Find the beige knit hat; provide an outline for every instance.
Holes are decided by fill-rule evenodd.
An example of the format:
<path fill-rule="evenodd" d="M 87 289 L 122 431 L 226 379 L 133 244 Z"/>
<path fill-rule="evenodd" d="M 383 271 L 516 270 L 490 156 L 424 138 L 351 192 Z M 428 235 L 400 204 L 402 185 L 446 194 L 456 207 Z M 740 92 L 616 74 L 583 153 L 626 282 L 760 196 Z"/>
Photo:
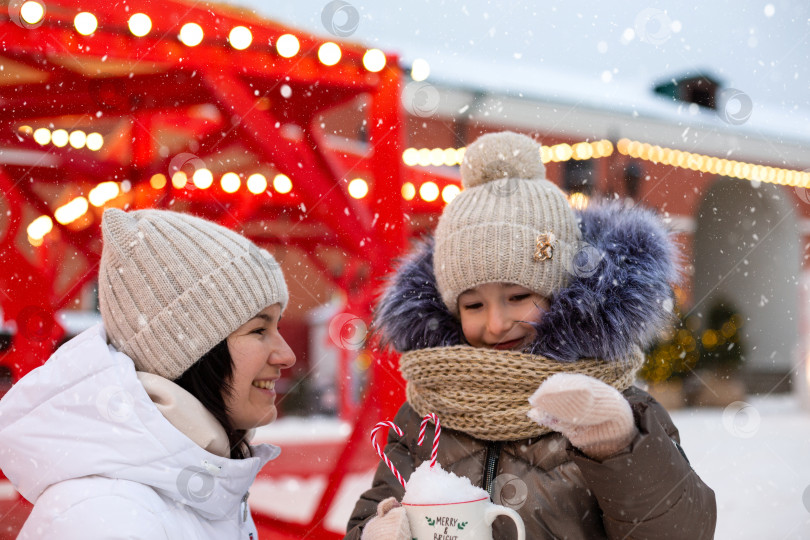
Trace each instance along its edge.
<path fill-rule="evenodd" d="M 445 208 L 435 231 L 434 268 L 438 288 L 444 302 L 450 311 L 458 317 L 457 298 L 465 290 L 490 282 L 516 283 L 547 297 L 566 284 L 574 250 L 581 238 L 576 218 L 562 190 L 546 179 L 539 144 L 527 136 L 510 132 L 484 134 L 467 148 L 460 169 L 464 189 Z"/>
<path fill-rule="evenodd" d="M 143 210 L 125 213 L 117 208 L 104 211 L 102 223 L 103 247 L 99 272 L 99 301 L 102 318 L 109 340 L 117 349 L 132 358 L 137 370 L 155 374 L 174 381 L 215 345 L 268 306 L 279 302 L 283 311 L 288 301 L 288 292 L 281 269 L 273 257 L 244 237 L 226 228 L 203 219 L 171 211 Z"/>

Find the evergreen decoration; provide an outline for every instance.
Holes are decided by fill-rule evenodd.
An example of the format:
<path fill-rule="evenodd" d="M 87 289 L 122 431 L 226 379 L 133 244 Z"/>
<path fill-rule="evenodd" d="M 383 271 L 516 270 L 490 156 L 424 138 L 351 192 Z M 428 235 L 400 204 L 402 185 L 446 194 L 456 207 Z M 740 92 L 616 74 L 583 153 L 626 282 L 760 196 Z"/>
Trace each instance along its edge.
<path fill-rule="evenodd" d="M 744 359 L 744 353 L 741 341 L 740 329 L 743 323 L 742 317 L 727 301 L 720 299 L 713 303 L 706 316 L 706 326 L 700 337 L 700 357 L 699 368 L 709 369 L 726 374 L 738 370 Z"/>
<path fill-rule="evenodd" d="M 701 318 L 696 314 L 684 314 L 682 308 L 676 304 L 674 311 L 678 321 L 663 333 L 660 339 L 645 351 L 647 358 L 639 374 L 643 380 L 654 383 L 685 378 L 694 368 L 706 369 L 727 374 L 739 368 L 744 358 L 744 354 L 740 332 L 744 319 L 725 299 L 717 299 L 706 313 L 705 327 L 701 323 Z"/>

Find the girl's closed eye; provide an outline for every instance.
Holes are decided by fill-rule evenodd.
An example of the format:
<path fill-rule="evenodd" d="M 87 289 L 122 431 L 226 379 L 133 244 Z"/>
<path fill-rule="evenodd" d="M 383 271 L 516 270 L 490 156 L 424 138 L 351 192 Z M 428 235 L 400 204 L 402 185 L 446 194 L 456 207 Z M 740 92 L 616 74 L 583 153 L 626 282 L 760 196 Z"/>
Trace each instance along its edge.
<path fill-rule="evenodd" d="M 471 310 L 480 308 L 482 305 L 479 301 L 478 303 L 474 303 L 465 305 L 463 306 L 465 310 Z"/>
<path fill-rule="evenodd" d="M 522 294 L 516 295 L 512 297 L 512 300 L 516 301 L 520 301 L 525 300 L 525 299 L 530 297 L 531 295 L 527 293 L 526 294 Z"/>
<path fill-rule="evenodd" d="M 263 327 L 261 327 L 249 332 L 252 334 L 264 335 L 264 334 L 266 331 L 267 330 Z"/>

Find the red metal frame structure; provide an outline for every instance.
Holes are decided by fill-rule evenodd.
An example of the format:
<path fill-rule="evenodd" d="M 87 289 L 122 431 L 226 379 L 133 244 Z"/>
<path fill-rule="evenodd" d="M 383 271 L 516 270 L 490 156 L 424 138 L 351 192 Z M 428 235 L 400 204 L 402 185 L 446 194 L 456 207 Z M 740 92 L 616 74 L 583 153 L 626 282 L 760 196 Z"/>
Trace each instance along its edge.
<path fill-rule="evenodd" d="M 130 0 L 125 11 L 96 0 L 78 4 L 64 0 L 48 1 L 43 19 L 30 25 L 20 18 L 20 1 L 0 6 L 0 43 L 3 65 L 17 77 L 0 85 L 0 162 L 0 209 L 6 217 L 0 222 L 0 300 L 5 320 L 17 322 L 11 346 L 0 358 L 16 380 L 46 360 L 63 334 L 53 315 L 70 303 L 95 276 L 100 250 L 100 218 L 103 208 L 90 207 L 77 219 L 59 225 L 54 209 L 102 182 L 115 182 L 122 192 L 107 205 L 183 209 L 241 230 L 261 244 L 303 248 L 316 267 L 326 268 L 317 251 L 325 246 L 345 253 L 348 270 L 334 280 L 337 286 L 349 292 L 347 312 L 368 317 L 376 278 L 383 275 L 404 246 L 408 231 L 400 192 L 403 179 L 400 73 L 396 56 L 387 55 L 385 68 L 375 73 L 363 67 L 365 48 L 341 42 L 342 57 L 331 67 L 319 62 L 317 52 L 323 41 L 234 9 L 172 0 L 157 2 Z M 367 438 L 374 421 L 391 417 L 403 398 L 403 386 L 392 358 L 377 354 L 372 371 L 373 384 L 364 398 L 352 432 L 329 474 L 328 486 L 310 523 L 298 525 L 256 514 L 257 527 L 272 538 L 338 538 L 322 525 L 345 474 L 368 469 L 373 460 Z M 257 195 L 242 190 L 228 194 L 216 182 L 205 190 L 189 182 L 185 187 L 160 186 L 160 178 L 181 170 L 189 177 L 199 168 L 227 164 L 244 178 L 256 170 L 287 175 L 295 187 L 287 194 L 269 189 Z M 368 98 L 367 150 L 353 153 L 330 151 L 316 115 L 360 96 Z M 36 142 L 32 134 L 39 128 L 93 131 L 103 133 L 106 142 L 100 150 Z M 36 246 L 31 246 L 25 229 L 38 214 L 51 217 L 54 229 Z M 204 30 L 203 42 L 191 48 L 177 39 L 180 26 L 193 22 Z M 346 179 L 362 174 L 369 179 L 370 194 L 362 201 L 349 196 Z M 228 33 L 236 26 L 248 27 L 254 40 L 246 50 L 236 50 L 229 44 Z M 152 29 L 140 38 L 128 31 L 128 18 L 137 12 L 150 16 Z M 288 59 L 274 48 L 280 36 L 293 33 L 300 43 L 300 51 Z M 78 12 L 91 12 L 99 23 L 92 33 L 82 36 L 73 25 Z"/>

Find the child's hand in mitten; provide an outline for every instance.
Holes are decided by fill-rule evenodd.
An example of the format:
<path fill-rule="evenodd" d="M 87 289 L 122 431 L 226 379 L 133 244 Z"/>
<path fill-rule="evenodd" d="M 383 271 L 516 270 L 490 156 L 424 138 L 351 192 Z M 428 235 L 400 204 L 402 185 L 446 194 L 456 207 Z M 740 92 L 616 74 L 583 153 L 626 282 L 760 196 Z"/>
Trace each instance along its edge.
<path fill-rule="evenodd" d="M 390 497 L 378 503 L 377 510 L 377 515 L 368 522 L 365 527 L 361 536 L 361 540 L 409 540 L 412 538 L 405 510 L 394 497 Z"/>
<path fill-rule="evenodd" d="M 590 457 L 597 459 L 604 459 L 627 448 L 637 433 L 630 405 L 620 392 L 602 381 L 583 374 L 554 374 L 543 383 L 528 400 L 532 407 L 527 415 L 534 421 L 564 435 L 575 446 Z"/>

